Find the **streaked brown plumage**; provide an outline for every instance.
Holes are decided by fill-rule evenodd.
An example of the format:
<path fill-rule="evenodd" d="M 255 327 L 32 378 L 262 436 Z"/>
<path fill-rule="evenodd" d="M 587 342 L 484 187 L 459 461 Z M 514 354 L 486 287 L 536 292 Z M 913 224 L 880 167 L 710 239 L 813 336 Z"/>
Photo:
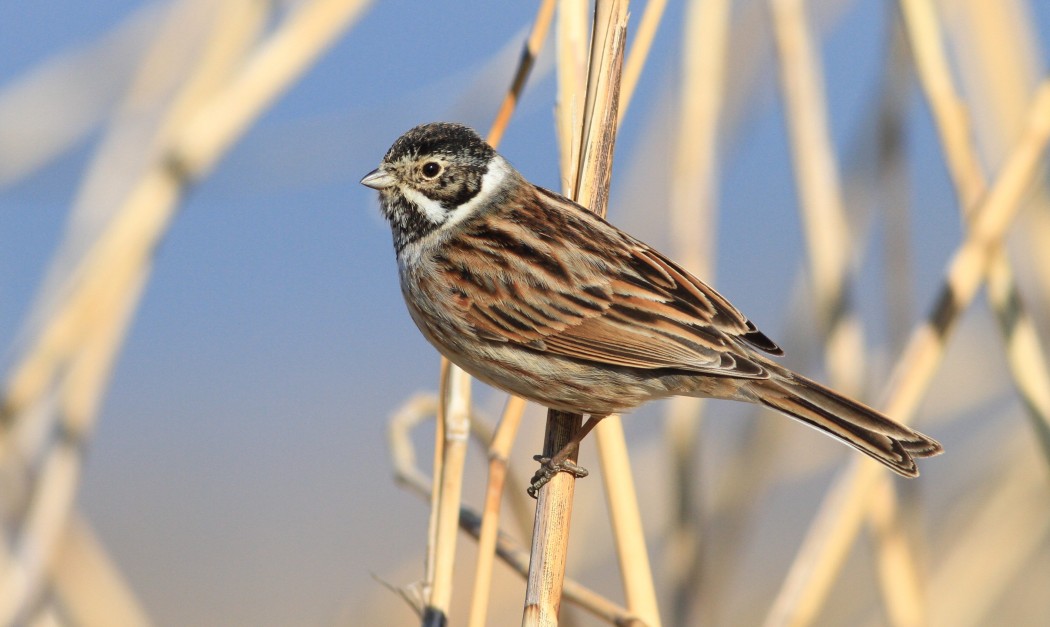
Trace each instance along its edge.
<path fill-rule="evenodd" d="M 472 130 L 459 124 L 437 123 L 415 127 L 396 141 L 379 167 L 361 182 L 379 190 L 382 210 L 392 227 L 403 295 L 413 319 L 428 340 L 451 361 L 482 381 L 550 408 L 599 416 L 631 409 L 646 401 L 676 395 L 701 396 L 759 403 L 788 414 L 851 445 L 907 477 L 919 474 L 913 458 L 935 455 L 943 450 L 936 441 L 776 364 L 757 351 L 780 355 L 783 351 L 722 296 L 657 251 L 562 196 L 529 183 Z"/>

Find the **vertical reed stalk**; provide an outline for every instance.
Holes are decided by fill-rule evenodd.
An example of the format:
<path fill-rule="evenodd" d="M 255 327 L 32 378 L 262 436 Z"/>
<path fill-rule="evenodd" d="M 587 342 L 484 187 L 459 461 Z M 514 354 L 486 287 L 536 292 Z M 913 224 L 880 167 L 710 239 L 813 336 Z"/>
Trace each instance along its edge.
<path fill-rule="evenodd" d="M 727 0 L 694 0 L 687 5 L 683 31 L 682 69 L 671 179 L 670 210 L 674 254 L 684 267 L 710 283 L 715 281 L 714 257 L 717 226 L 719 131 L 726 88 L 725 77 L 731 6 Z M 703 568 L 700 531 L 703 519 L 698 494 L 701 483 L 698 442 L 701 425 L 702 399 L 681 397 L 669 400 L 665 438 L 670 449 L 671 479 L 673 483 L 672 528 L 666 553 L 670 562 L 673 586 L 673 617 L 677 624 L 691 624 L 700 621 L 701 604 L 711 599 L 702 580 Z"/>
<path fill-rule="evenodd" d="M 581 130 L 560 137 L 563 142 L 574 136 L 580 137 L 579 165 L 571 170 L 577 179 L 567 179 L 572 198 L 600 215 L 604 214 L 607 201 L 616 128 L 617 102 L 622 67 L 627 8 L 626 2 L 600 0 L 596 3 Z M 533 545 L 522 625 L 556 625 L 561 598 L 575 478 L 566 473 L 559 473 L 539 491 L 533 535 Z M 550 411 L 544 453 L 551 456 L 571 441 L 582 422 L 582 417 Z M 559 51 L 563 58 L 575 58 L 566 51 Z M 572 128 L 571 124 L 563 124 L 558 127 L 564 130 Z"/>
<path fill-rule="evenodd" d="M 507 404 L 489 448 L 488 480 L 484 508 L 478 540 L 478 551 L 469 622 L 470 627 L 485 627 L 491 582 L 500 522 L 500 506 L 505 485 L 509 453 L 515 439 L 526 402 L 518 397 L 509 395 Z"/>

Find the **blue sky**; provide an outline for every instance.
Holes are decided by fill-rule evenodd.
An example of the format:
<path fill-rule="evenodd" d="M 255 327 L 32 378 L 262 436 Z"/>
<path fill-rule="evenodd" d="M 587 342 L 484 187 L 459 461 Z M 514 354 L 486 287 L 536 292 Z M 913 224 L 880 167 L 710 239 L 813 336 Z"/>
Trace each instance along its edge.
<path fill-rule="evenodd" d="M 438 357 L 414 328 L 402 305 L 388 233 L 372 191 L 357 184 L 403 130 L 423 121 L 454 119 L 486 129 L 497 105 L 484 76 L 498 76 L 515 61 L 535 3 L 393 1 L 378 4 L 257 122 L 207 179 L 191 191 L 156 257 L 154 272 L 115 371 L 86 468 L 80 504 L 160 624 L 326 624 L 348 600 L 378 591 L 368 575 L 422 554 L 424 507 L 392 486 L 384 446 L 385 418 L 411 392 L 435 388 Z M 786 337 L 781 315 L 788 305 L 803 252 L 788 148 L 772 71 L 759 78 L 770 84 L 740 113 L 740 130 L 727 138 L 721 182 L 717 286 L 789 350 L 807 339 Z M 0 341 L 10 346 L 61 234 L 66 214 L 101 131 L 95 131 L 70 152 L 29 177 L 0 190 Z M 672 2 L 618 145 L 610 218 L 666 247 L 663 218 L 643 214 L 646 198 L 661 198 L 660 162 L 650 157 L 674 123 L 666 99 L 675 84 L 682 7 Z M 19 2 L 0 0 L 0 90 L 48 59 L 90 43 L 143 5 L 132 0 Z M 854 158 L 877 93 L 886 22 L 880 2 L 861 0 L 839 15 L 823 45 L 835 145 L 843 161 Z M 914 92 L 909 110 L 913 216 L 923 238 L 916 263 L 916 317 L 925 306 L 959 232 L 954 203 L 924 106 Z M 531 180 L 551 188 L 559 187 L 552 119 L 554 80 L 548 71 L 531 86 L 500 149 Z M 1045 35 L 1050 9 L 1036 1 L 1034 12 Z M 309 591 L 292 590 L 303 573 L 314 583 Z M 864 307 L 879 308 L 879 294 L 861 295 Z M 482 403 L 498 408 L 498 397 L 482 390 Z M 539 441 L 518 444 L 524 460 Z M 754 42 L 734 41 L 732 55 Z M 865 263 L 878 266 L 875 247 Z"/>

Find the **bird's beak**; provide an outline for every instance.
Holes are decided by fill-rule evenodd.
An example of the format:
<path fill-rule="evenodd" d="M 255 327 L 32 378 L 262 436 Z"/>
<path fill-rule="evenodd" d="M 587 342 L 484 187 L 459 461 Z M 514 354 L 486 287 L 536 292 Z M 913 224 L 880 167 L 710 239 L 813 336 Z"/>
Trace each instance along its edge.
<path fill-rule="evenodd" d="M 395 184 L 394 176 L 381 168 L 377 168 L 365 176 L 360 182 L 364 185 L 377 190 L 382 190 Z"/>

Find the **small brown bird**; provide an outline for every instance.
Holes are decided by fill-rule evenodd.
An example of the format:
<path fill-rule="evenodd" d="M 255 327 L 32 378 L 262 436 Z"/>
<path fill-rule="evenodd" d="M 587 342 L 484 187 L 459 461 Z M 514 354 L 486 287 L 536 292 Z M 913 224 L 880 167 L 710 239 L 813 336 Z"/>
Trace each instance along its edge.
<path fill-rule="evenodd" d="M 650 400 L 677 395 L 737 400 L 766 405 L 839 439 L 908 478 L 919 475 L 914 459 L 943 452 L 937 441 L 775 363 L 758 352 L 781 356 L 782 350 L 720 294 L 657 251 L 561 195 L 531 184 L 471 128 L 453 123 L 431 123 L 411 129 L 394 143 L 379 166 L 360 182 L 379 191 L 381 211 L 391 225 L 403 296 L 417 328 L 445 357 L 475 377 L 495 387 L 553 409 L 590 415 L 589 428 L 607 414 L 628 410 Z M 582 471 L 564 460 L 581 437 L 557 455 L 534 480 L 534 490 L 559 470 Z"/>

